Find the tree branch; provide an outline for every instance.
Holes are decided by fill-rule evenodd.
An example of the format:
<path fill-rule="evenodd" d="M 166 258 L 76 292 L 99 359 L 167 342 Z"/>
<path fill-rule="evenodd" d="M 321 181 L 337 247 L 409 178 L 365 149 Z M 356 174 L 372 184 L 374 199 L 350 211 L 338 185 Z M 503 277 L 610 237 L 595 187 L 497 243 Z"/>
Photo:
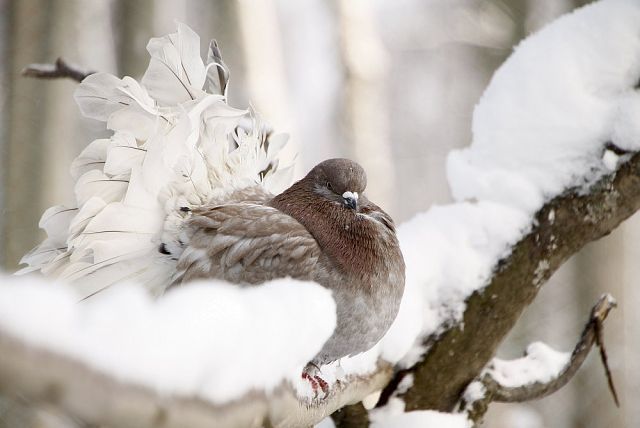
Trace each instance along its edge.
<path fill-rule="evenodd" d="M 598 337 L 601 333 L 601 326 L 609 312 L 616 304 L 609 295 L 604 295 L 593 308 L 588 322 L 585 327 L 579 341 L 576 345 L 569 361 L 556 378 L 547 383 L 537 383 L 516 387 L 506 387 L 500 384 L 489 375 L 482 381 L 491 393 L 493 397 L 492 401 L 499 402 L 524 402 L 545 397 L 557 391 L 570 381 L 584 362 L 594 344 L 599 341 Z M 618 405 L 617 395 L 612 387 L 612 393 L 615 401 Z M 608 364 L 603 359 L 605 371 L 609 373 Z M 603 347 L 598 343 L 598 346 Z"/>
<path fill-rule="evenodd" d="M 58 58 L 54 64 L 31 64 L 22 70 L 21 74 L 26 77 L 30 77 L 42 79 L 68 78 L 80 83 L 85 78 L 90 75 L 95 73 L 95 71 L 85 71 L 67 63 L 62 58 Z"/>
<path fill-rule="evenodd" d="M 451 411 L 456 406 L 468 384 L 476 377 L 492 358 L 498 346 L 515 324 L 522 311 L 532 302 L 540 288 L 559 266 L 586 244 L 607 234 L 640 208 L 640 154 L 636 153 L 615 172 L 603 177 L 586 193 L 580 189 L 571 189 L 547 203 L 535 216 L 533 229 L 513 247 L 511 254 L 499 262 L 488 285 L 468 298 L 463 321 L 464 329 L 454 326 L 437 338 L 423 360 L 411 369 L 414 376 L 414 385 L 405 394 L 401 394 L 405 401 L 407 410 L 428 409 Z"/>
<path fill-rule="evenodd" d="M 282 384 L 268 395 L 254 391 L 237 400 L 218 405 L 197 397 L 167 396 L 144 387 L 120 381 L 95 370 L 72 358 L 26 344 L 0 330 L 0 353 L 2 360 L 0 367 L 0 392 L 12 398 L 19 397 L 37 404 L 51 404 L 67 415 L 92 425 L 139 428 L 224 427 L 296 427 L 312 425 L 346 405 L 358 402 L 374 391 L 382 389 L 391 377 L 392 367 L 382 361 L 375 372 L 367 376 L 351 376 L 331 388 L 330 396 L 319 402 L 309 403 L 299 399 L 290 384 Z"/>
<path fill-rule="evenodd" d="M 334 412 L 331 416 L 336 428 L 365 428 L 369 426 L 369 415 L 362 402 L 358 402 L 358 403 L 341 408 Z"/>
<path fill-rule="evenodd" d="M 592 309 L 590 315 L 579 340 L 574 349 L 568 362 L 554 378 L 547 382 L 539 382 L 513 387 L 508 387 L 501 384 L 488 372 L 483 375 L 479 381 L 485 389 L 484 398 L 471 403 L 463 403 L 463 407 L 469 408 L 469 413 L 472 419 L 477 422 L 482 419 L 491 402 L 524 402 L 542 398 L 552 394 L 566 385 L 575 375 L 586 359 L 593 345 L 597 344 L 603 351 L 602 332 L 603 323 L 611 309 L 616 306 L 616 302 L 610 295 L 606 294 L 599 299 Z M 602 360 L 614 401 L 619 405 L 617 397 L 606 358 Z"/>

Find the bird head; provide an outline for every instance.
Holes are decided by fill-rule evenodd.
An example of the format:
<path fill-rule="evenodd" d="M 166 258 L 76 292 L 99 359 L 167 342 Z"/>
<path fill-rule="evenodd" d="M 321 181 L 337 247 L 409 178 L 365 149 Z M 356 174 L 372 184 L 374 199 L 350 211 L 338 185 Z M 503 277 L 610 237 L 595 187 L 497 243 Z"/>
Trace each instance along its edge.
<path fill-rule="evenodd" d="M 337 158 L 327 160 L 319 164 L 311 170 L 307 176 L 313 183 L 313 190 L 327 199 L 346 208 L 353 210 L 357 210 L 358 206 L 358 198 L 365 191 L 367 181 L 364 169 L 357 163 L 347 159 Z"/>

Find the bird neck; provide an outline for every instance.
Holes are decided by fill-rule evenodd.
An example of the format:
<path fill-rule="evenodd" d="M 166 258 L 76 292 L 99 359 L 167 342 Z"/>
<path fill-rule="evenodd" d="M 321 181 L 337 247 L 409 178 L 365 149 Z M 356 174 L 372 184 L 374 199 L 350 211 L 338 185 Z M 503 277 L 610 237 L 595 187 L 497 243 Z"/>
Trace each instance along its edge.
<path fill-rule="evenodd" d="M 360 215 L 354 210 L 338 205 L 316 193 L 313 188 L 313 183 L 304 179 L 295 184 L 272 200 L 269 205 L 293 217 L 304 226 L 315 239 L 323 252 L 340 271 L 349 276 L 354 276 L 364 279 L 386 266 L 383 259 L 383 246 L 389 243 L 381 242 L 380 231 L 376 222 L 364 215 Z M 383 238 L 389 235 L 384 231 Z"/>

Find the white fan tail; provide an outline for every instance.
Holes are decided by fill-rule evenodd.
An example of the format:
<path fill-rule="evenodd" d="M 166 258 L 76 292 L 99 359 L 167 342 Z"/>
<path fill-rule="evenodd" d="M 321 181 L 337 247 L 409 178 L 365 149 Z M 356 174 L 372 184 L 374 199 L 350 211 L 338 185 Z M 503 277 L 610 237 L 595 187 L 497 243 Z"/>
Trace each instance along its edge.
<path fill-rule="evenodd" d="M 77 88 L 75 97 L 84 115 L 104 122 L 113 133 L 112 138 L 95 140 L 72 162 L 71 173 L 75 181 L 76 206 L 70 207 L 51 207 L 43 215 L 39 225 L 48 233 L 45 241 L 25 256 L 21 262 L 28 265 L 18 273 L 40 271 L 46 275 L 74 284 L 81 298 L 87 298 L 110 286 L 123 281 L 144 283 L 153 294 L 161 294 L 171 282 L 177 257 L 185 244 L 181 226 L 194 207 L 224 202 L 235 191 L 257 185 L 272 193 L 282 190 L 290 181 L 291 167 L 283 168 L 278 165 L 278 154 L 288 137 L 268 133 L 253 112 L 229 107 L 225 95 L 228 73 L 216 44 L 211 42 L 207 65 L 199 56 L 199 37 L 186 25 L 178 23 L 178 31 L 165 37 L 151 39 L 147 48 L 152 57 L 149 66 L 140 83 L 129 77 L 120 78 L 104 73 L 91 74 Z"/>

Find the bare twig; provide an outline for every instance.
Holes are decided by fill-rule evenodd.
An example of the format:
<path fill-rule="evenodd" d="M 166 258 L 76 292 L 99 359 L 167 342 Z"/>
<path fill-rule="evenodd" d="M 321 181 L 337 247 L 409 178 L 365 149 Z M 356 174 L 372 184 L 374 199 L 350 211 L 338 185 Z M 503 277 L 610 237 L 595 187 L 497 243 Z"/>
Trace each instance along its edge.
<path fill-rule="evenodd" d="M 471 408 L 469 412 L 473 420 L 477 421 L 482 418 L 487 409 L 490 402 L 524 402 L 545 397 L 559 390 L 571 380 L 584 362 L 594 344 L 600 347 L 602 356 L 604 352 L 604 346 L 602 341 L 603 323 L 611 309 L 616 306 L 616 301 L 608 294 L 604 294 L 592 309 L 587 323 L 578 342 L 575 347 L 568 362 L 553 380 L 544 383 L 539 382 L 513 387 L 507 387 L 501 384 L 492 377 L 490 373 L 483 375 L 480 381 L 486 390 L 483 399 L 468 404 Z M 617 406 L 618 401 L 610 371 L 604 354 L 603 363 L 612 394 Z"/>
<path fill-rule="evenodd" d="M 609 388 L 612 395 L 615 403 L 617 407 L 620 407 L 618 396 L 615 387 L 610 369 L 608 364 L 608 360 L 606 350 L 604 344 L 603 329 L 601 323 L 595 323 L 596 339 L 596 343 L 599 348 L 601 360 L 604 368 Z"/>
<path fill-rule="evenodd" d="M 22 70 L 21 74 L 26 77 L 30 77 L 44 79 L 69 78 L 77 82 L 81 82 L 85 78 L 90 75 L 95 73 L 95 71 L 85 71 L 67 63 L 62 58 L 58 58 L 54 64 L 31 64 Z"/>

